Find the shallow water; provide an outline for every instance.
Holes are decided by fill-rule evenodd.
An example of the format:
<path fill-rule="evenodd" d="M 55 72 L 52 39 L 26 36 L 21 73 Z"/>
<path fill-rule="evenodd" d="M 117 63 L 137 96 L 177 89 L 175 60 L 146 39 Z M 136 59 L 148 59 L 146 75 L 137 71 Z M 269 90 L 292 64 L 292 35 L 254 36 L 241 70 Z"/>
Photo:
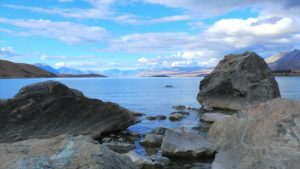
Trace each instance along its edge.
<path fill-rule="evenodd" d="M 131 110 L 148 114 L 142 117 L 142 122 L 130 127 L 130 130 L 140 133 L 146 133 L 156 127 L 161 127 L 172 128 L 183 127 L 192 128 L 200 125 L 199 118 L 199 113 L 195 111 L 190 111 L 191 114 L 181 121 L 179 122 L 172 122 L 168 120 L 154 121 L 149 121 L 144 118 L 148 115 L 164 115 L 168 116 L 176 110 L 171 107 L 178 105 L 182 105 L 200 109 L 200 104 L 196 101 L 196 96 L 199 90 L 199 84 L 202 78 L 201 76 L 196 78 L 59 78 L 45 79 L 41 78 L 37 79 L 0 79 L 0 99 L 12 98 L 20 88 L 26 85 L 47 80 L 55 80 L 63 83 L 72 88 L 80 90 L 88 97 L 100 99 L 104 101 L 110 101 L 115 102 Z M 275 77 L 279 85 L 282 97 L 300 100 L 300 77 Z M 136 150 L 140 155 L 151 154 L 151 150 L 146 151 L 137 143 L 137 148 Z M 172 88 L 166 88 L 165 85 L 172 85 Z"/>

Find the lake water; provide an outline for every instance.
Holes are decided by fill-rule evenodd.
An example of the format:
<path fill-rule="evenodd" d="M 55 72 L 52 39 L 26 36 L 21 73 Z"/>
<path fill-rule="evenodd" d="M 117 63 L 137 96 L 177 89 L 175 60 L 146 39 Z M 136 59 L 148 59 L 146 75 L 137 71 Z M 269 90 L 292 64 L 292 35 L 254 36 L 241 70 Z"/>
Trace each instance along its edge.
<path fill-rule="evenodd" d="M 63 83 L 72 88 L 80 90 L 88 97 L 100 99 L 104 101 L 110 101 L 115 102 L 131 110 L 148 114 L 142 117 L 142 122 L 130 127 L 129 129 L 140 133 L 144 133 L 156 127 L 162 126 L 169 128 L 185 127 L 190 128 L 199 126 L 199 113 L 191 111 L 191 115 L 179 122 L 172 122 L 168 120 L 154 121 L 149 121 L 144 118 L 148 115 L 158 115 L 162 114 L 168 116 L 175 111 L 172 107 L 178 105 L 183 105 L 196 108 L 200 108 L 200 104 L 196 101 L 196 96 L 199 90 L 199 84 L 202 78 L 197 78 L 53 78 L 50 80 L 55 80 Z M 5 99 L 13 97 L 21 87 L 29 84 L 49 80 L 51 79 L 39 79 L 0 79 L 0 99 Z M 300 100 L 300 77 L 277 77 L 276 79 L 279 85 L 282 97 Z M 138 148 L 138 153 L 143 154 L 143 150 Z M 172 88 L 166 88 L 165 85 L 172 85 Z"/>

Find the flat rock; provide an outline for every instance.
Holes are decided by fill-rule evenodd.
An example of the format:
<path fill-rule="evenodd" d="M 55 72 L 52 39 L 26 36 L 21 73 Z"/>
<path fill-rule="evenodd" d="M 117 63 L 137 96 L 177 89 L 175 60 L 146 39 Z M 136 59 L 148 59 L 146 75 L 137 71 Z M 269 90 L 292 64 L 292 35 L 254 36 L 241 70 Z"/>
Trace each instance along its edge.
<path fill-rule="evenodd" d="M 151 131 L 152 134 L 156 134 L 164 136 L 162 135 L 164 135 L 166 130 L 168 129 L 164 127 L 158 127 L 156 128 L 155 128 L 152 130 Z"/>
<path fill-rule="evenodd" d="M 143 141 L 140 142 L 140 144 L 146 147 L 160 147 L 162 143 L 163 137 L 162 135 L 154 134 L 146 134 L 146 135 Z"/>
<path fill-rule="evenodd" d="M 68 135 L 62 135 L 54 138 L 44 139 L 32 139 L 11 143 L 0 143 L 0 168 L 3 169 L 69 169 L 88 169 L 86 168 L 95 169 L 97 168 L 102 169 L 116 169 L 120 168 L 129 169 L 137 169 L 137 166 L 128 158 L 126 158 L 113 152 L 106 147 L 99 145 L 97 142 L 86 136 L 79 136 L 75 137 Z"/>
<path fill-rule="evenodd" d="M 216 108 L 225 109 L 240 110 L 246 107 L 275 98 L 280 97 L 280 94 L 277 82 L 276 81 L 272 74 L 272 71 L 268 67 L 263 58 L 262 58 L 255 53 L 249 52 L 239 55 L 233 55 L 233 54 L 225 56 L 223 60 L 219 62 L 219 63 L 212 72 L 203 79 L 200 84 L 200 91 L 197 97 L 198 100 L 205 110 L 206 109 Z"/>
<path fill-rule="evenodd" d="M 139 169 L 162 169 L 170 163 L 170 160 L 168 158 L 155 155 L 154 155 L 147 157 L 142 157 L 138 155 L 135 151 L 131 151 L 127 153 L 122 156 L 127 157 L 131 159 L 135 165 L 137 165 Z"/>
<path fill-rule="evenodd" d="M 226 119 L 231 117 L 230 115 L 226 115 L 221 113 L 204 113 L 201 117 L 201 121 L 208 122 L 208 123 L 212 123 L 218 121 L 222 121 Z"/>
<path fill-rule="evenodd" d="M 214 153 L 212 145 L 202 136 L 197 133 L 193 133 L 187 132 L 184 130 L 177 130 L 168 129 L 165 133 L 162 144 L 161 149 L 163 155 L 172 158 L 187 158 L 191 159 L 202 158 L 208 158 L 213 157 Z"/>
<path fill-rule="evenodd" d="M 128 143 L 120 141 L 111 141 L 109 142 L 103 143 L 102 145 L 107 147 L 113 151 L 119 153 L 126 153 L 134 149 L 135 149 L 135 145 L 133 144 Z"/>
<path fill-rule="evenodd" d="M 45 81 L 24 87 L 12 98 L 0 103 L 0 142 L 9 142 L 34 138 L 48 138 L 57 136 L 63 134 L 82 135 L 86 135 L 97 138 L 103 133 L 118 131 L 125 129 L 136 122 L 136 119 L 129 110 L 123 108 L 117 104 L 108 102 L 104 102 L 100 100 L 87 98 L 80 91 L 69 88 L 63 84 L 55 81 Z"/>
<path fill-rule="evenodd" d="M 299 168 L 300 164 L 300 105 L 300 101 L 296 101 L 285 99 L 276 99 L 253 106 L 246 110 L 244 116 L 233 116 L 223 121 L 215 122 L 209 130 L 209 140 L 214 146 L 217 151 L 216 157 L 212 165 L 212 169 L 241 169 L 264 168 L 278 168 L 290 169 Z"/>

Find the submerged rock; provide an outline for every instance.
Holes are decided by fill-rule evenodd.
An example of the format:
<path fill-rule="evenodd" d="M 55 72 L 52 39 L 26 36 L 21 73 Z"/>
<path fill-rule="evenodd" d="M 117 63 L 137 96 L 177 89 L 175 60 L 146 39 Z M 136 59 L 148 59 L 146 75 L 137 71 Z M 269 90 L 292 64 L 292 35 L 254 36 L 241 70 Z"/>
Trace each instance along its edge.
<path fill-rule="evenodd" d="M 140 144 L 146 147 L 160 147 L 162 143 L 163 137 L 162 135 L 154 134 L 146 134 L 146 135 L 143 141 L 140 142 Z"/>
<path fill-rule="evenodd" d="M 155 116 L 150 116 L 146 117 L 146 119 L 151 121 L 154 120 L 165 120 L 166 118 L 166 116 L 164 115 L 159 115 Z"/>
<path fill-rule="evenodd" d="M 225 121 L 215 122 L 209 130 L 209 140 L 217 150 L 217 154 L 212 166 L 213 169 L 241 169 L 264 168 L 281 168 L 290 169 L 299 168 L 300 164 L 300 117 L 300 101 L 296 101 L 285 99 L 275 99 L 270 101 L 253 106 L 247 110 L 243 116 L 233 116 Z"/>
<path fill-rule="evenodd" d="M 67 135 L 62 135 L 57 137 L 48 139 L 31 139 L 23 141 L 11 143 L 0 143 L 0 168 L 7 169 L 38 169 L 42 168 L 44 169 L 48 168 L 59 169 L 85 169 L 89 168 L 110 169 L 115 169 L 119 168 L 126 169 L 137 169 L 136 165 L 128 158 L 124 158 L 124 157 L 113 152 L 106 147 L 100 145 L 95 141 L 86 136 L 81 136 L 75 137 Z"/>
<path fill-rule="evenodd" d="M 213 72 L 212 72 L 201 81 L 200 86 L 200 91 L 197 97 L 198 100 L 202 105 L 204 109 L 218 108 L 225 109 L 240 110 L 245 107 L 262 102 L 275 98 L 280 97 L 278 85 L 273 76 L 271 71 L 268 67 L 263 58 L 262 58 L 255 53 L 249 52 L 239 55 L 233 55 L 233 54 L 225 56 L 223 60 L 216 66 Z"/>
<path fill-rule="evenodd" d="M 196 133 L 191 133 L 187 132 L 184 130 L 175 130 L 168 129 L 165 133 L 162 144 L 161 149 L 163 155 L 172 158 L 189 158 L 193 159 L 200 158 L 209 158 L 214 156 L 214 153 L 212 145 L 202 136 Z"/>
<path fill-rule="evenodd" d="M 182 105 L 176 105 L 178 106 L 173 106 L 174 109 L 178 110 L 182 110 L 186 109 L 186 107 Z"/>
<path fill-rule="evenodd" d="M 226 115 L 221 113 L 205 113 L 202 115 L 200 120 L 205 122 L 212 123 L 217 121 L 221 121 L 226 120 L 226 119 L 231 117 L 230 115 Z"/>
<path fill-rule="evenodd" d="M 12 98 L 0 103 L 0 142 L 9 142 L 34 138 L 48 138 L 57 136 L 61 134 L 83 135 L 87 135 L 95 138 L 99 137 L 102 133 L 107 133 L 124 129 L 136 122 L 136 119 L 131 112 L 115 103 L 105 102 L 95 99 L 90 99 L 84 96 L 80 91 L 69 88 L 63 84 L 55 81 L 45 81 L 24 87 Z"/>
<path fill-rule="evenodd" d="M 185 116 L 181 114 L 176 112 L 176 113 L 171 114 L 171 117 L 170 115 L 169 120 L 174 121 L 178 121 L 183 119 L 184 117 Z"/>

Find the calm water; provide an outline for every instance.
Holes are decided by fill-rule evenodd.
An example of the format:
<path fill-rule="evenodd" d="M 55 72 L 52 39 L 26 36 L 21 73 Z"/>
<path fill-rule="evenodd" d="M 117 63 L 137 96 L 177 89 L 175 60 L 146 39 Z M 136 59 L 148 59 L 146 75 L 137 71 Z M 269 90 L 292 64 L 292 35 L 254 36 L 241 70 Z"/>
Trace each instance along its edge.
<path fill-rule="evenodd" d="M 88 97 L 100 99 L 104 101 L 110 101 L 115 102 L 131 110 L 144 113 L 150 115 L 155 115 L 162 114 L 169 116 L 171 112 L 175 111 L 172 106 L 180 105 L 191 106 L 189 107 L 199 108 L 200 106 L 196 99 L 196 96 L 199 90 L 199 84 L 202 77 L 197 78 L 120 78 L 55 78 L 50 80 L 56 80 L 61 82 L 72 88 L 80 90 Z M 179 122 L 170 122 L 169 120 L 155 121 L 144 120 L 146 116 L 142 117 L 143 121 L 140 123 L 130 127 L 130 130 L 136 131 L 140 133 L 144 133 L 158 126 L 163 126 L 168 128 L 185 127 L 191 128 L 194 127 L 199 126 L 199 117 L 197 112 L 191 112 L 191 115 Z M 0 79 L 0 99 L 12 98 L 20 88 L 26 85 L 37 82 L 49 80 L 50 79 Z M 279 85 L 282 97 L 300 100 L 300 77 L 277 77 L 276 79 Z M 170 85 L 175 86 L 172 88 L 165 88 L 166 85 Z"/>

